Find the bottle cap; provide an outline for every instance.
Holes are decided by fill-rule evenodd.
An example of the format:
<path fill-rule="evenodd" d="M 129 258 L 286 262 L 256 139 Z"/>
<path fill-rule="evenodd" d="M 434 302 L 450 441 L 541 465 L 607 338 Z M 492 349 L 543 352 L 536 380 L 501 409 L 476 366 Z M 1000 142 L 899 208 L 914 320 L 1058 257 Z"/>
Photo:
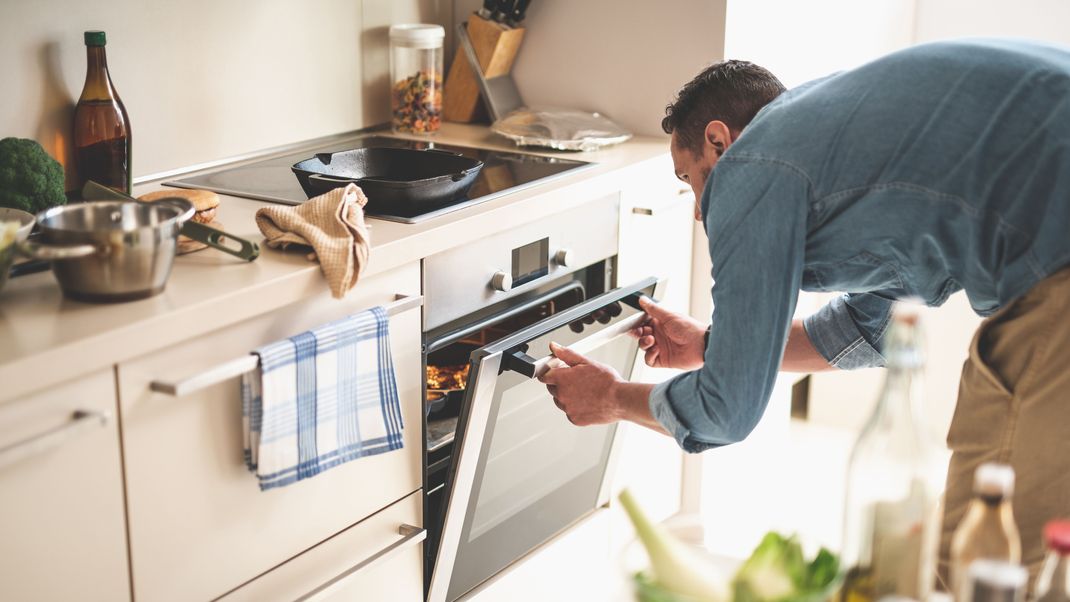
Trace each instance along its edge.
<path fill-rule="evenodd" d="M 975 493 L 982 495 L 998 496 L 1008 498 L 1012 496 L 1015 482 L 1015 473 L 1012 467 L 1002 464 L 989 462 L 982 464 L 976 469 L 974 489 Z"/>
<path fill-rule="evenodd" d="M 1070 520 L 1052 520 L 1045 525 L 1044 532 L 1044 537 L 1048 548 L 1054 550 L 1063 555 L 1070 554 Z"/>
<path fill-rule="evenodd" d="M 84 36 L 85 46 L 106 46 L 106 36 L 104 31 L 85 31 Z"/>
<path fill-rule="evenodd" d="M 892 310 L 891 323 L 883 342 L 882 350 L 889 368 L 917 369 L 924 367 L 925 359 L 924 340 L 922 336 L 921 322 L 923 307 L 918 299 L 910 299 L 905 302 L 896 302 Z"/>
<path fill-rule="evenodd" d="M 391 26 L 389 32 L 391 42 L 414 48 L 434 48 L 442 46 L 445 34 L 444 28 L 440 25 L 428 24 L 402 24 Z"/>

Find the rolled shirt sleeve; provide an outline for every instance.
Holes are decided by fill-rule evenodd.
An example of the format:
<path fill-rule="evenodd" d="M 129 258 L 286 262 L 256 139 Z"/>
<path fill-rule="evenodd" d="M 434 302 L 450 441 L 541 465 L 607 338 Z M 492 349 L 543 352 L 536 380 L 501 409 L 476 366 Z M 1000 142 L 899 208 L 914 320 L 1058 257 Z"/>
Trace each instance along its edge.
<path fill-rule="evenodd" d="M 714 285 L 712 291 L 714 309 L 709 339 L 702 368 L 681 374 L 654 387 L 648 401 L 655 420 L 670 432 L 685 451 L 695 452 L 740 441 L 750 433 L 763 413 L 776 380 L 799 291 L 805 246 L 809 188 L 807 179 L 788 165 L 768 161 L 730 158 L 726 154 L 714 171 L 700 200 L 710 243 Z"/>
<path fill-rule="evenodd" d="M 879 350 L 879 342 L 887 327 L 893 304 L 892 299 L 873 293 L 849 293 L 834 299 L 815 313 L 804 320 L 803 324 L 811 343 L 832 366 L 842 369 L 851 369 L 884 366 L 884 358 Z"/>

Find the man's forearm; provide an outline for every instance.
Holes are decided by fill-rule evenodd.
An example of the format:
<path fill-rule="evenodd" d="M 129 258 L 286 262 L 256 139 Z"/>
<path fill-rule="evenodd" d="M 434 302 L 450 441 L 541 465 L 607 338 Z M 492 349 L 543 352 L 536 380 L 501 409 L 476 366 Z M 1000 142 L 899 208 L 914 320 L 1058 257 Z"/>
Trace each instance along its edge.
<path fill-rule="evenodd" d="M 834 369 L 814 346 L 806 333 L 802 320 L 794 320 L 791 327 L 780 370 L 792 372 L 816 372 Z"/>
<path fill-rule="evenodd" d="M 621 413 L 620 418 L 649 428 L 665 435 L 670 435 L 657 421 L 652 415 L 649 405 L 649 397 L 654 385 L 643 383 L 621 382 L 614 387 L 614 395 L 617 406 Z"/>

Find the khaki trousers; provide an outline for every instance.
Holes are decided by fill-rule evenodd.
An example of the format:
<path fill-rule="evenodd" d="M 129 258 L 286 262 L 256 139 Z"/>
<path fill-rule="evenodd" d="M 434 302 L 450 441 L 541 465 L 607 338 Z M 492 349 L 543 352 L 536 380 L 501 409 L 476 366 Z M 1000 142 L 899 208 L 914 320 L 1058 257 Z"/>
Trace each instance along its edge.
<path fill-rule="evenodd" d="M 948 472 L 940 552 L 941 575 L 946 577 L 951 537 L 971 500 L 974 471 L 982 463 L 991 461 L 1011 464 L 1017 475 L 1013 500 L 1014 514 L 1022 541 L 1022 562 L 1030 570 L 1032 586 L 1044 557 L 1043 526 L 1049 519 L 1070 517 L 1070 269 L 1063 269 L 1035 285 L 1030 291 L 982 322 L 973 339 L 962 373 L 958 401 L 946 442 L 953 453 Z"/>

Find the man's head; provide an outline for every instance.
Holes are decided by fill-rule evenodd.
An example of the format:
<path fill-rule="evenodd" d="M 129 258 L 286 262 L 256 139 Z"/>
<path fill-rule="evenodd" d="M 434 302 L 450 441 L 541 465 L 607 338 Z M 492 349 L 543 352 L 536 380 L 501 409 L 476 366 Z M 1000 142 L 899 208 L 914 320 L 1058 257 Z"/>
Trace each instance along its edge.
<path fill-rule="evenodd" d="M 666 107 L 666 115 L 662 122 L 663 131 L 672 135 L 670 148 L 677 177 L 692 187 L 696 198 L 695 219 L 701 219 L 698 205 L 706 180 L 720 156 L 739 135 L 760 109 L 785 91 L 783 84 L 768 70 L 747 61 L 727 60 L 710 65 L 679 90 L 673 102 Z"/>

